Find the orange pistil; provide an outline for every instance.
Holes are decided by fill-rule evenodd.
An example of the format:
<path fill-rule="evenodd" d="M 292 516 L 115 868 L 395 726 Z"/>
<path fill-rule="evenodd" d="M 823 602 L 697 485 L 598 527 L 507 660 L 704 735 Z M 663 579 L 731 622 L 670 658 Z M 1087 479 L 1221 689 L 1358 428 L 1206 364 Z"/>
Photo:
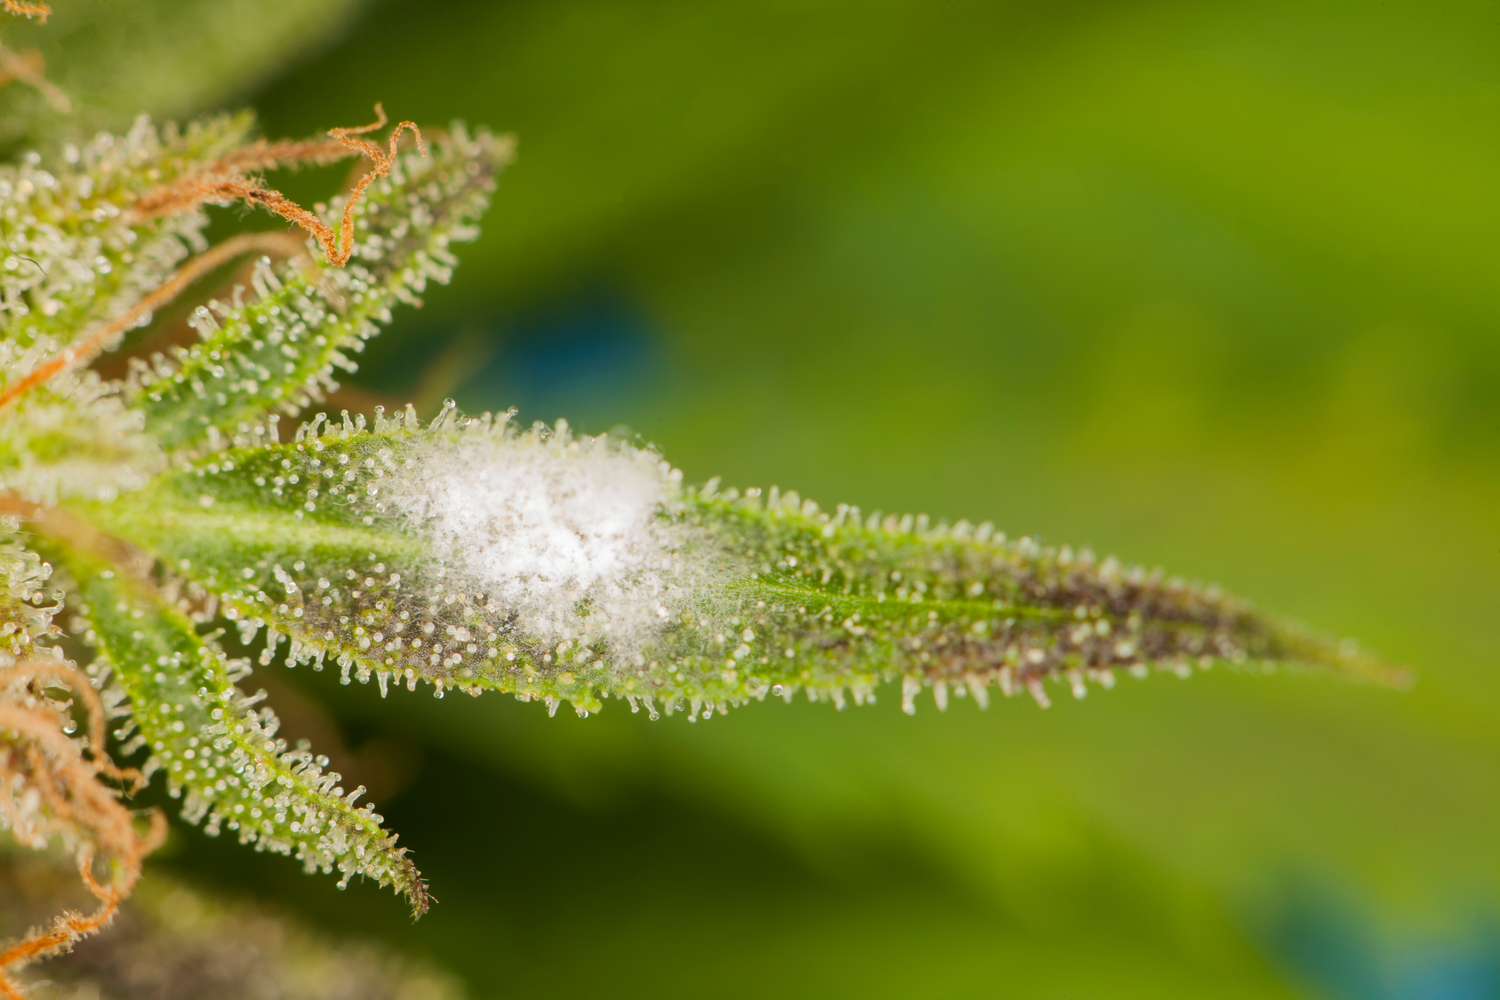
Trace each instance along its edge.
<path fill-rule="evenodd" d="M 259 205 L 305 229 L 319 244 L 328 263 L 344 267 L 353 255 L 354 212 L 360 198 L 372 179 L 388 176 L 396 155 L 401 134 L 410 128 L 424 157 L 428 154 L 418 126 L 410 121 L 401 121 L 389 136 L 386 150 L 359 136 L 384 126 L 388 120 L 381 103 L 374 105 L 379 119 L 369 125 L 328 130 L 333 142 L 258 143 L 226 156 L 203 171 L 142 196 L 131 208 L 133 221 L 182 211 L 199 204 L 225 205 L 237 200 Z M 316 215 L 254 178 L 242 176 L 245 170 L 277 166 L 299 162 L 326 163 L 348 156 L 351 151 L 369 158 L 374 165 L 352 188 L 337 234 Z"/>

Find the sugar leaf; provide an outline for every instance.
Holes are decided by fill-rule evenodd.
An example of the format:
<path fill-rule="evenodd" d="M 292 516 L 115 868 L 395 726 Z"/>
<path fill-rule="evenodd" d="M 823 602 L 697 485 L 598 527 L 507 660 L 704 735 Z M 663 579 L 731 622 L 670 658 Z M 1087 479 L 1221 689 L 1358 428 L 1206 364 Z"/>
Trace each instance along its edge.
<path fill-rule="evenodd" d="M 57 346 L 65 346 L 96 323 L 120 315 L 161 282 L 190 249 L 206 246 L 201 231 L 208 219 L 200 209 L 145 219 L 133 219 L 129 209 L 136 198 L 154 187 L 199 169 L 201 164 L 242 143 L 253 121 L 248 115 L 215 117 L 181 130 L 170 126 L 158 129 L 143 118 L 124 136 L 102 133 L 89 143 L 64 146 L 60 156 L 45 160 L 36 153 L 26 154 L 17 165 L 0 165 L 0 251 L 0 337 L 27 346 L 46 335 Z"/>
<path fill-rule="evenodd" d="M 606 438 L 575 437 L 564 427 L 515 430 L 505 417 L 464 421 L 448 415 L 426 428 L 405 414 L 375 424 L 306 425 L 291 443 L 233 448 L 160 477 L 150 488 L 91 514 L 218 596 L 247 639 L 266 627 L 274 638 L 290 636 L 292 662 L 336 660 L 349 677 L 425 681 L 474 693 L 491 687 L 589 712 L 610 696 L 695 717 L 773 695 L 866 702 L 881 683 L 900 681 L 906 708 L 925 687 L 944 708 L 951 693 L 987 704 L 992 687 L 1049 704 L 1048 683 L 1061 682 L 1080 698 L 1091 683 L 1111 688 L 1120 673 L 1187 672 L 1215 664 L 1297 662 L 1375 676 L 1382 668 L 1355 648 L 1322 640 L 1221 592 L 1065 547 L 1048 547 L 965 524 L 931 526 L 925 518 L 867 516 L 846 505 L 829 514 L 792 493 L 681 488 L 680 475 L 653 452 Z"/>
<path fill-rule="evenodd" d="M 139 487 L 163 464 L 157 441 L 143 432 L 143 414 L 124 408 L 114 388 L 89 371 L 68 371 L 0 409 L 0 486 L 29 502 L 50 504 L 65 496 L 106 499 Z M 56 351 L 54 341 L 44 335 L 24 349 L 14 342 L 0 340 L 0 391 L 28 377 L 39 362 Z"/>
<path fill-rule="evenodd" d="M 237 288 L 229 302 L 215 300 L 197 308 L 192 320 L 202 339 L 200 343 L 136 368 L 128 396 L 146 415 L 148 429 L 170 448 L 234 435 L 238 427 L 273 409 L 295 413 L 335 386 L 335 369 L 354 370 L 352 357 L 399 303 L 417 303 L 428 281 L 447 282 L 456 261 L 449 246 L 477 235 L 473 222 L 484 209 L 495 175 L 509 156 L 509 142 L 482 132 L 472 136 L 459 126 L 433 142 L 428 158 L 412 151 L 398 156 L 389 177 L 373 183 L 356 209 L 355 258 L 344 268 L 307 258 L 274 265 L 264 257 L 256 268 L 251 289 Z M 334 218 L 343 208 L 337 201 L 327 211 Z"/>
<path fill-rule="evenodd" d="M 102 679 L 107 670 L 132 709 L 123 732 L 126 753 L 143 746 L 150 751 L 145 773 L 163 772 L 171 795 L 183 798 L 182 817 L 192 823 L 203 822 L 210 836 L 226 829 L 260 849 L 297 857 L 307 871 L 340 872 L 344 884 L 355 875 L 366 876 L 403 894 L 417 913 L 426 912 L 427 890 L 415 867 L 369 805 L 353 805 L 363 788 L 345 792 L 337 773 L 324 771 L 327 761 L 302 743 L 292 748 L 275 736 L 279 723 L 269 708 L 258 706 L 265 694 L 246 696 L 235 684 L 249 673 L 248 663 L 227 657 L 210 636 L 200 635 L 188 615 L 144 582 L 124 579 L 112 568 L 76 551 L 61 556 L 75 583 L 82 636 L 97 652 L 90 671 Z"/>

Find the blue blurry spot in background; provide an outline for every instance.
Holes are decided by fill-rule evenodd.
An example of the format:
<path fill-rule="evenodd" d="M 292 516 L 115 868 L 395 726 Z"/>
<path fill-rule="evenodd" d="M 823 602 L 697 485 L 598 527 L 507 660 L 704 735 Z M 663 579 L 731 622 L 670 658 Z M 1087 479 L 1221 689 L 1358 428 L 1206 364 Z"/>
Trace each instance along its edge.
<path fill-rule="evenodd" d="M 648 393 L 664 365 L 655 337 L 642 314 L 622 296 L 609 290 L 593 289 L 542 311 L 501 324 L 483 336 L 483 358 L 476 372 L 462 376 L 452 394 L 469 411 L 516 406 L 522 421 L 541 420 L 551 422 L 562 416 L 581 429 L 596 432 L 604 429 Z"/>
<path fill-rule="evenodd" d="M 1500 1000 L 1500 927 L 1494 919 L 1475 915 L 1423 942 L 1410 933 L 1382 932 L 1372 924 L 1369 909 L 1318 879 L 1297 879 L 1287 884 L 1264 937 L 1268 949 L 1294 978 L 1314 988 L 1316 995 L 1339 1000 Z"/>
<path fill-rule="evenodd" d="M 1500 997 L 1500 952 L 1496 949 L 1497 942 L 1492 936 L 1486 948 L 1470 953 L 1436 954 L 1410 963 L 1398 985 L 1397 996 L 1404 1000 L 1487 1000 Z"/>

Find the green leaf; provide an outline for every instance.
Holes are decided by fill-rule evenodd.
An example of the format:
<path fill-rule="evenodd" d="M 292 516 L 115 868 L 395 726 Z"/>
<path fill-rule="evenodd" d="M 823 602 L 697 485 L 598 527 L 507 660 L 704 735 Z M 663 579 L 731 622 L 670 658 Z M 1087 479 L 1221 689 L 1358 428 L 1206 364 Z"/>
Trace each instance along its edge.
<path fill-rule="evenodd" d="M 202 249 L 206 215 L 198 209 L 141 221 L 129 218 L 128 207 L 141 193 L 195 171 L 244 140 L 254 120 L 248 114 L 212 118 L 180 131 L 172 125 L 158 129 L 144 119 L 122 137 L 103 133 L 85 145 L 67 145 L 56 161 L 29 154 L 17 165 L 0 165 L 0 235 L 8 252 L 0 262 L 0 337 L 27 345 L 49 336 L 57 345 L 67 345 L 95 323 L 119 315 L 161 284 L 192 247 Z"/>
<path fill-rule="evenodd" d="M 844 687 L 860 702 L 878 681 L 902 679 L 904 708 L 910 713 L 916 693 L 929 686 L 939 708 L 945 708 L 950 693 L 986 704 L 992 683 L 1008 696 L 1025 689 L 1044 707 L 1049 703 L 1045 683 L 1062 682 L 1080 699 L 1090 683 L 1112 688 L 1120 672 L 1144 678 L 1153 668 L 1187 676 L 1195 666 L 1299 663 L 1387 681 L 1399 676 L 1349 643 L 1335 643 L 1272 617 L 1219 590 L 1070 548 L 1039 545 L 1031 537 L 1010 540 L 987 524 L 931 525 L 927 516 L 884 516 L 841 504 L 832 516 L 794 493 L 717 493 L 711 486 L 692 495 L 690 517 L 744 558 L 751 579 L 742 585 L 739 618 L 745 632 L 714 637 L 715 653 L 699 651 L 684 658 L 700 681 L 686 697 L 731 703 L 769 685 L 788 697 L 795 688 L 842 705 Z"/>
<path fill-rule="evenodd" d="M 149 488 L 88 510 L 89 519 L 137 545 L 216 595 L 248 644 L 263 627 L 271 630 L 263 661 L 269 663 L 281 636 L 290 636 L 292 663 L 338 661 L 347 681 L 353 668 L 363 682 L 376 675 L 384 692 L 392 675 L 414 687 L 418 677 L 462 689 L 507 685 L 472 659 L 515 652 L 514 643 L 478 642 L 467 665 L 448 663 L 435 670 L 433 644 L 461 634 L 489 639 L 509 631 L 504 613 L 469 593 L 447 589 L 429 543 L 372 498 L 370 488 L 412 460 L 411 455 L 453 434 L 419 428 L 414 416 L 400 415 L 372 433 L 349 421 L 318 434 L 321 419 L 290 444 L 230 449 L 158 477 Z"/>
<path fill-rule="evenodd" d="M 258 848 L 297 857 L 307 871 L 342 872 L 341 886 L 358 873 L 405 895 L 418 915 L 427 909 L 427 891 L 415 868 L 370 805 L 353 805 L 363 788 L 347 793 L 338 786 L 339 774 L 324 771 L 327 761 L 302 744 L 291 748 L 275 737 L 278 722 L 269 708 L 257 707 L 265 693 L 247 697 L 234 685 L 250 673 L 246 661 L 229 659 L 210 637 L 200 636 L 186 611 L 145 583 L 121 580 L 111 567 L 75 551 L 60 556 L 76 584 L 85 641 L 97 650 L 92 672 L 110 671 L 129 704 L 136 735 L 125 744 L 126 753 L 145 745 L 151 751 L 145 773 L 164 772 L 171 795 L 184 798 L 182 817 L 193 824 L 206 819 L 206 832 L 216 836 L 225 827 Z"/>
<path fill-rule="evenodd" d="M 1063 682 L 1080 698 L 1090 682 L 1111 688 L 1120 672 L 1143 676 L 1153 668 L 1184 674 L 1215 664 L 1298 662 L 1378 677 L 1383 668 L 1353 647 L 1328 642 L 1268 616 L 1225 594 L 1081 552 L 1007 539 L 987 526 L 930 526 L 926 518 L 868 516 L 842 505 L 832 516 L 792 494 L 676 489 L 668 474 L 643 535 L 684 585 L 651 600 L 646 642 L 609 628 L 601 590 L 582 589 L 538 612 L 509 579 L 479 578 L 466 567 L 496 522 L 518 515 L 544 522 L 547 507 L 573 504 L 583 481 L 567 477 L 592 462 L 656 465 L 656 456 L 619 442 L 536 429 L 518 434 L 505 420 L 439 421 L 426 429 L 406 414 L 368 430 L 350 421 L 321 433 L 316 421 L 288 444 L 232 449 L 160 477 L 148 490 L 97 509 L 90 515 L 218 595 L 249 638 L 261 627 L 292 637 L 292 662 L 331 656 L 363 680 L 394 675 L 474 692 L 490 687 L 588 712 L 609 696 L 696 717 L 773 694 L 843 703 L 871 700 L 878 685 L 900 679 L 905 708 L 925 686 L 943 708 L 950 695 L 987 702 L 992 686 L 1048 704 L 1047 683 Z M 433 477 L 432 468 L 456 469 L 482 519 L 470 537 L 447 538 L 416 514 L 428 495 L 461 487 Z M 498 462 L 509 474 L 492 491 L 485 462 Z M 519 550 L 537 539 L 521 535 L 506 542 Z"/>
<path fill-rule="evenodd" d="M 473 137 L 457 124 L 449 135 L 435 139 L 427 159 L 414 152 L 399 156 L 389 178 L 375 181 L 357 207 L 356 255 L 345 268 L 288 261 L 275 267 L 264 259 L 256 269 L 250 302 L 239 288 L 230 302 L 213 301 L 195 311 L 193 322 L 204 341 L 134 375 L 131 398 L 147 415 L 147 428 L 171 449 L 222 433 L 230 435 L 273 408 L 295 413 L 335 386 L 334 369 L 355 370 L 347 352 L 359 352 L 397 303 L 417 304 L 428 280 L 447 282 L 456 261 L 449 247 L 454 242 L 474 239 L 478 232 L 472 223 L 484 209 L 496 174 L 509 157 L 509 141 L 481 132 Z M 340 215 L 344 203 L 338 199 L 326 210 L 331 218 Z"/>
<path fill-rule="evenodd" d="M 163 463 L 156 441 L 143 433 L 141 414 L 126 410 L 114 390 L 91 371 L 64 371 L 0 409 L 0 486 L 27 500 L 51 505 L 64 495 L 106 500 L 120 492 L 140 488 Z M 24 350 L 12 342 L 0 341 L 0 390 L 22 379 L 58 348 L 45 336 Z"/>

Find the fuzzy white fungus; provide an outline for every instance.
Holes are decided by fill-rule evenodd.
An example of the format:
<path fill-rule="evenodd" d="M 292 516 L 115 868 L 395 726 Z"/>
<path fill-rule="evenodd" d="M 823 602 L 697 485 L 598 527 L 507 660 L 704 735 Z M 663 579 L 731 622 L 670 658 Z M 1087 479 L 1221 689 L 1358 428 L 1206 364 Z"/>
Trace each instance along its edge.
<path fill-rule="evenodd" d="M 473 437 L 428 454 L 395 502 L 432 542 L 438 561 L 519 617 L 523 631 L 547 639 L 607 639 L 617 652 L 633 652 L 654 635 L 692 596 L 694 571 L 683 531 L 662 515 L 675 500 L 677 475 L 654 454 L 593 439 L 573 439 L 564 432 L 544 441 L 531 435 Z"/>

